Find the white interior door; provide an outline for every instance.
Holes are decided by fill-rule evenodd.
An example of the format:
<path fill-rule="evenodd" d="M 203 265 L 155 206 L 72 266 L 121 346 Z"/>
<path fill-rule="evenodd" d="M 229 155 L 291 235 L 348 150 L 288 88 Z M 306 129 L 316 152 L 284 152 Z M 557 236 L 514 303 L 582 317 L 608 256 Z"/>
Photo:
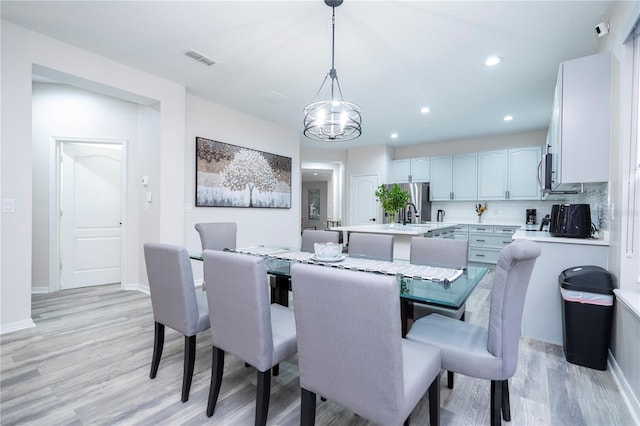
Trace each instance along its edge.
<path fill-rule="evenodd" d="M 68 143 L 62 143 L 61 154 L 62 158 L 60 183 L 61 199 L 60 231 L 61 289 L 65 289 L 121 282 L 121 215 L 122 145 L 116 144 Z"/>
<path fill-rule="evenodd" d="M 378 210 L 375 195 L 375 191 L 378 186 L 378 175 L 363 175 L 361 176 L 352 176 L 350 187 L 350 225 L 367 225 L 381 223 L 378 216 Z"/>

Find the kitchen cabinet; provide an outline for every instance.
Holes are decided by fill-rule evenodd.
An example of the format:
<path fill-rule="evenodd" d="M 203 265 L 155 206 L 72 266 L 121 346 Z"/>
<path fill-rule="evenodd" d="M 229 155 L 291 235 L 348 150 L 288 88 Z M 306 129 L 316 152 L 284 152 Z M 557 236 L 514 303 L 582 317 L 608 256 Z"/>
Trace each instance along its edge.
<path fill-rule="evenodd" d="M 450 200 L 473 201 L 477 200 L 477 153 L 470 153 L 454 155 L 431 157 L 430 174 L 430 192 L 432 201 L 446 201 Z"/>
<path fill-rule="evenodd" d="M 421 157 L 419 158 L 392 160 L 392 182 L 395 183 L 420 182 L 429 182 L 429 168 L 430 164 L 429 157 Z"/>
<path fill-rule="evenodd" d="M 469 225 L 463 224 L 456 224 L 454 228 L 454 239 L 461 239 L 468 240 L 469 236 Z"/>
<path fill-rule="evenodd" d="M 579 183 L 600 182 L 607 182 L 609 178 L 610 148 L 611 139 L 612 103 L 611 52 L 604 52 L 598 54 L 563 62 L 559 68 L 548 138 L 548 152 L 552 154 L 552 190 L 562 191 L 575 189 Z"/>
<path fill-rule="evenodd" d="M 609 247 L 607 243 L 601 240 L 550 237 L 548 233 L 525 231 L 519 231 L 512 238 L 517 239 L 531 239 L 541 246 L 541 254 L 536 260 L 531 276 L 523 309 L 522 327 L 522 335 L 528 337 L 557 345 L 563 345 L 562 298 L 559 289 L 558 277 L 562 271 L 569 268 L 582 265 L 593 265 L 607 268 Z"/>
<path fill-rule="evenodd" d="M 538 169 L 541 159 L 541 146 L 482 152 L 478 153 L 478 200 L 541 200 L 541 189 L 538 180 Z"/>
<path fill-rule="evenodd" d="M 519 227 L 515 226 L 489 225 L 469 225 L 469 261 L 495 264 L 503 247 L 511 243 L 513 235 Z"/>

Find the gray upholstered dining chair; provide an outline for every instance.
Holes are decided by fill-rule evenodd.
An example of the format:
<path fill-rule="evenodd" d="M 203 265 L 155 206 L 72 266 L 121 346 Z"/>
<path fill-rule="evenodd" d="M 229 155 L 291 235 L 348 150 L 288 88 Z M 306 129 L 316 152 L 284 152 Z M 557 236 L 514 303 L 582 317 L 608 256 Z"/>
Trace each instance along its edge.
<path fill-rule="evenodd" d="M 302 234 L 301 245 L 301 251 L 314 253 L 314 243 L 326 243 L 330 242 L 338 244 L 339 243 L 340 233 L 336 231 L 332 231 L 312 230 L 305 229 Z"/>
<path fill-rule="evenodd" d="M 223 251 L 225 249 L 235 249 L 236 247 L 237 224 L 234 222 L 211 222 L 207 223 L 199 223 L 195 224 L 195 228 L 199 234 L 203 251 L 207 249 Z"/>
<path fill-rule="evenodd" d="M 412 237 L 410 244 L 410 263 L 419 265 L 432 264 L 455 268 L 466 267 L 468 262 L 468 240 L 416 237 Z M 412 307 L 413 314 L 412 318 L 414 321 L 425 316 L 435 313 L 464 321 L 466 308 L 465 304 L 457 309 L 429 305 L 413 302 Z M 449 370 L 447 382 L 450 389 L 454 388 L 454 374 Z"/>
<path fill-rule="evenodd" d="M 393 235 L 358 233 L 351 233 L 348 242 L 348 253 L 350 257 L 363 257 L 387 261 L 393 261 L 394 238 Z"/>
<path fill-rule="evenodd" d="M 372 274 L 307 264 L 293 264 L 291 270 L 295 303 L 294 307 L 298 341 L 298 358 L 301 392 L 301 425 L 313 425 L 315 421 L 316 394 L 342 405 L 364 418 L 382 425 L 399 425 L 406 421 L 428 388 L 431 426 L 439 424 L 439 381 L 441 366 L 439 351 L 434 347 L 409 341 L 401 337 L 399 285 L 395 277 Z"/>
<path fill-rule="evenodd" d="M 165 326 L 169 327 L 185 335 L 184 344 L 184 365 L 183 369 L 182 402 L 187 402 L 189 395 L 195 362 L 196 342 L 196 334 L 210 327 L 206 295 L 202 292 L 196 292 L 192 272 L 191 263 L 188 253 L 184 247 L 159 243 L 147 243 L 143 246 L 155 325 L 153 354 L 150 375 L 153 380 L 156 376 L 164 346 Z"/>
<path fill-rule="evenodd" d="M 415 322 L 407 335 L 407 339 L 419 342 L 427 342 L 440 348 L 442 352 L 442 366 L 447 370 L 473 377 L 491 380 L 491 424 L 495 426 L 501 424 L 500 414 L 501 410 L 505 421 L 510 421 L 509 393 L 508 380 L 515 373 L 517 366 L 519 341 L 524 302 L 533 267 L 541 251 L 540 246 L 530 240 L 516 240 L 503 248 L 499 256 L 494 274 L 493 286 L 491 294 L 489 323 L 487 328 L 435 314 L 424 317 Z"/>
<path fill-rule="evenodd" d="M 266 425 L 270 397 L 271 369 L 297 351 L 295 322 L 293 310 L 277 304 L 270 304 L 268 290 L 267 271 L 263 258 L 243 254 L 206 250 L 203 255 L 204 261 L 204 276 L 207 283 L 207 294 L 213 346 L 211 381 L 206 414 L 210 418 L 214 412 L 221 386 L 224 366 L 224 356 L 226 351 L 257 369 L 257 385 L 255 425 Z"/>

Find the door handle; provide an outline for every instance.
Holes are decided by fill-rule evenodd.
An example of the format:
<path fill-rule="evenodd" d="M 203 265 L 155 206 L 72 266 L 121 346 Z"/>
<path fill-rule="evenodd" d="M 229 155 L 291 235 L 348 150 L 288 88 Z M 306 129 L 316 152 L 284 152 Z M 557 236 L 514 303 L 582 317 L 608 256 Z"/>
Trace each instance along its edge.
<path fill-rule="evenodd" d="M 370 218 L 369 221 L 371 221 L 375 222 L 376 220 L 376 218 Z"/>

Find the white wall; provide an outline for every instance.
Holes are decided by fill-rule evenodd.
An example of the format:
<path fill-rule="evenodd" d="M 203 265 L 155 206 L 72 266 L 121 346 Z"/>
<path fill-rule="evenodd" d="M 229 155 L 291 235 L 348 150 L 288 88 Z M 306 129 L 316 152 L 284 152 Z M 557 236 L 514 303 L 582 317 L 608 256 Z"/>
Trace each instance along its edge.
<path fill-rule="evenodd" d="M 1 225 L 0 320 L 0 333 L 31 326 L 32 240 L 33 196 L 32 173 L 33 168 L 32 125 L 32 67 L 36 65 L 61 72 L 78 80 L 80 85 L 90 83 L 153 100 L 158 103 L 159 118 L 156 124 L 159 129 L 154 147 L 162 173 L 155 198 L 162 207 L 158 210 L 158 228 L 151 230 L 155 239 L 182 243 L 184 234 L 184 179 L 185 87 L 60 42 L 6 22 L 2 20 L 1 27 L 1 92 L 2 145 L 1 149 L 2 199 L 15 199 L 15 213 L 3 212 Z M 127 264 L 139 265 L 141 253 L 141 244 L 128 236 L 127 245 L 132 248 L 127 254 Z M 147 279 L 139 271 L 136 276 L 126 276 L 132 283 L 143 282 Z M 148 125 L 138 124 L 143 128 Z"/>
<path fill-rule="evenodd" d="M 79 141 L 102 140 L 112 140 L 127 141 L 125 148 L 139 150 L 136 146 L 140 141 L 138 134 L 138 109 L 147 107 L 65 85 L 34 83 L 33 88 L 32 102 L 33 132 L 32 138 L 33 156 L 33 243 L 32 288 L 46 291 L 50 283 L 49 253 L 50 243 L 50 219 L 54 218 L 55 194 L 51 189 L 55 189 L 55 139 L 75 139 Z M 135 201 L 141 198 L 139 187 L 130 172 L 126 192 L 123 196 L 130 194 Z M 139 205 L 135 202 L 130 205 L 126 215 L 128 221 L 137 225 L 136 213 Z M 131 168 L 135 169 L 141 153 L 137 155 L 127 155 Z M 138 274 L 130 274 L 134 280 Z"/>
<path fill-rule="evenodd" d="M 186 136 L 183 148 L 186 154 L 184 160 L 185 177 L 183 206 L 185 210 L 184 231 L 186 248 L 193 253 L 201 251 L 200 239 L 193 226 L 199 222 L 238 222 L 237 243 L 238 247 L 260 244 L 295 247 L 300 244 L 300 193 L 300 143 L 298 131 L 286 128 L 195 96 L 187 95 Z M 195 137 L 200 137 L 289 157 L 292 158 L 292 200 L 291 209 L 217 207 L 195 207 Z M 194 262 L 194 277 L 198 280 L 201 276 L 201 265 Z"/>
<path fill-rule="evenodd" d="M 547 129 L 542 129 L 534 131 L 501 135 L 446 141 L 436 143 L 401 147 L 395 148 L 393 159 L 401 159 L 431 156 L 487 151 L 510 148 L 536 146 L 543 146 L 546 141 Z"/>
<path fill-rule="evenodd" d="M 609 34 L 601 39 L 599 51 L 611 50 L 613 59 L 612 140 L 610 184 L 610 204 L 615 207 L 612 215 L 609 257 L 609 269 L 615 276 L 617 286 L 629 295 L 628 302 L 635 303 L 635 312 L 618 300 L 615 305 L 611 349 L 616 364 L 614 372 L 617 376 L 635 414 L 640 418 L 640 359 L 639 355 L 640 341 L 640 304 L 640 287 L 638 283 L 640 272 L 640 215 L 635 205 L 628 203 L 629 185 L 634 179 L 636 185 L 640 185 L 637 173 L 633 169 L 636 165 L 634 161 L 629 161 L 637 148 L 637 140 L 632 142 L 631 121 L 638 118 L 631 116 L 633 50 L 630 43 L 622 45 L 632 26 L 640 16 L 640 2 L 617 2 L 609 18 L 610 28 Z"/>

